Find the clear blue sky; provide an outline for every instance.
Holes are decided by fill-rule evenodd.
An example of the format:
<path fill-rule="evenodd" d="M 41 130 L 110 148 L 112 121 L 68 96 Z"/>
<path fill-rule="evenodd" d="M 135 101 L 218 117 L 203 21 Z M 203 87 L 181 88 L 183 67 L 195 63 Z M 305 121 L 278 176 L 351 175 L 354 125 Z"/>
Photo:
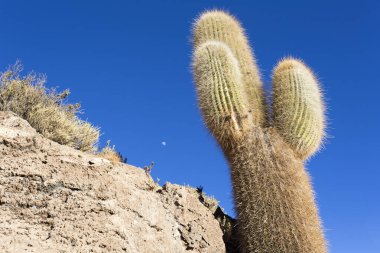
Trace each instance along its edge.
<path fill-rule="evenodd" d="M 154 160 L 153 177 L 164 181 L 195 186 L 202 185 L 207 193 L 216 197 L 228 213 L 233 214 L 232 199 L 228 168 L 217 146 L 203 125 L 198 109 L 190 70 L 191 48 L 191 26 L 194 18 L 203 10 L 216 7 L 228 10 L 242 21 L 257 55 L 258 61 L 268 88 L 272 68 L 279 58 L 290 55 L 303 58 L 317 73 L 325 90 L 329 117 L 328 139 L 324 150 L 312 159 L 307 166 L 312 176 L 320 210 L 332 253 L 380 253 L 380 133 L 380 60 L 380 6 L 379 1 L 192 1 L 38 1 L 0 0 L 0 65 L 2 70 L 19 59 L 24 63 L 25 72 L 34 71 L 48 74 L 48 86 L 58 86 L 62 89 L 70 88 L 72 92 L 71 101 L 81 102 L 85 111 L 84 117 L 102 128 L 101 146 L 109 138 L 126 157 L 131 165 L 144 166 Z"/>

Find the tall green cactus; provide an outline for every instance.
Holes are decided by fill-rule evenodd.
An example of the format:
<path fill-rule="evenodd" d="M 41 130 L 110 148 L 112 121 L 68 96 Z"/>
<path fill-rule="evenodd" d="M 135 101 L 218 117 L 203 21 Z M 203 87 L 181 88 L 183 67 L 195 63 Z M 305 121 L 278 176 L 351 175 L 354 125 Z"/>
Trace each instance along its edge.
<path fill-rule="evenodd" d="M 193 71 L 197 89 L 199 104 L 206 124 L 218 142 L 230 164 L 238 221 L 238 227 L 241 251 L 246 252 L 322 253 L 327 251 L 324 237 L 309 177 L 303 166 L 304 161 L 318 149 L 323 138 L 325 125 L 323 104 L 317 81 L 310 69 L 298 60 L 289 58 L 281 61 L 273 71 L 273 81 L 272 116 L 266 108 L 261 80 L 257 66 L 242 28 L 235 18 L 221 11 L 208 11 L 201 15 L 194 27 L 194 40 Z"/>

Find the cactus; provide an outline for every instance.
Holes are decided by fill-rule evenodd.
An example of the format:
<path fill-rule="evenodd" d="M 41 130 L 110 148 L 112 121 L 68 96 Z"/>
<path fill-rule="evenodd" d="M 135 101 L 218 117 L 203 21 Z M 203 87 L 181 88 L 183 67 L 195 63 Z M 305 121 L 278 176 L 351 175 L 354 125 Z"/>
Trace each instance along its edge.
<path fill-rule="evenodd" d="M 228 14 L 221 11 L 208 11 L 201 15 L 194 25 L 194 42 L 193 69 L 199 104 L 205 122 L 211 133 L 217 140 L 230 164 L 235 203 L 238 219 L 239 243 L 241 252 L 282 252 L 287 253 L 310 252 L 321 253 L 327 251 L 324 237 L 309 177 L 302 164 L 320 147 L 324 134 L 325 123 L 323 103 L 317 80 L 309 68 L 301 61 L 289 58 L 281 61 L 273 71 L 272 116 L 266 106 L 259 72 L 243 31 L 237 20 Z"/>

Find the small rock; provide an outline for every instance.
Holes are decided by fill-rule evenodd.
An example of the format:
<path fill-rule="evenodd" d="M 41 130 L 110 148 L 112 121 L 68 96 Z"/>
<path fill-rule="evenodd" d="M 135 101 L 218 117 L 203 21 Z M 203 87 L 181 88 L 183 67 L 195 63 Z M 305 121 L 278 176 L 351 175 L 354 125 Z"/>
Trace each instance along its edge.
<path fill-rule="evenodd" d="M 89 164 L 94 166 L 99 165 L 110 164 L 111 162 L 105 159 L 101 158 L 94 157 L 96 158 L 92 158 L 89 162 Z"/>

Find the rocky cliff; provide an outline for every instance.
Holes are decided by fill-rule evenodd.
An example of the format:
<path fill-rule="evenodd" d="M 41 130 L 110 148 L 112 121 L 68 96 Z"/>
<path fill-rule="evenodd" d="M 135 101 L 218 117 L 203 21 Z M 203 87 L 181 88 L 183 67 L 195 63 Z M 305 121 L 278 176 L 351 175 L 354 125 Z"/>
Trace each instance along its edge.
<path fill-rule="evenodd" d="M 10 112 L 0 112 L 0 252 L 129 252 L 148 253 L 163 252 L 167 253 L 192 252 L 227 252 L 231 252 L 230 232 L 231 222 L 214 201 L 210 200 L 200 191 L 192 188 L 168 183 L 161 187 L 142 169 L 120 163 L 114 164 L 107 160 L 60 145 L 41 136 L 25 121 Z"/>

